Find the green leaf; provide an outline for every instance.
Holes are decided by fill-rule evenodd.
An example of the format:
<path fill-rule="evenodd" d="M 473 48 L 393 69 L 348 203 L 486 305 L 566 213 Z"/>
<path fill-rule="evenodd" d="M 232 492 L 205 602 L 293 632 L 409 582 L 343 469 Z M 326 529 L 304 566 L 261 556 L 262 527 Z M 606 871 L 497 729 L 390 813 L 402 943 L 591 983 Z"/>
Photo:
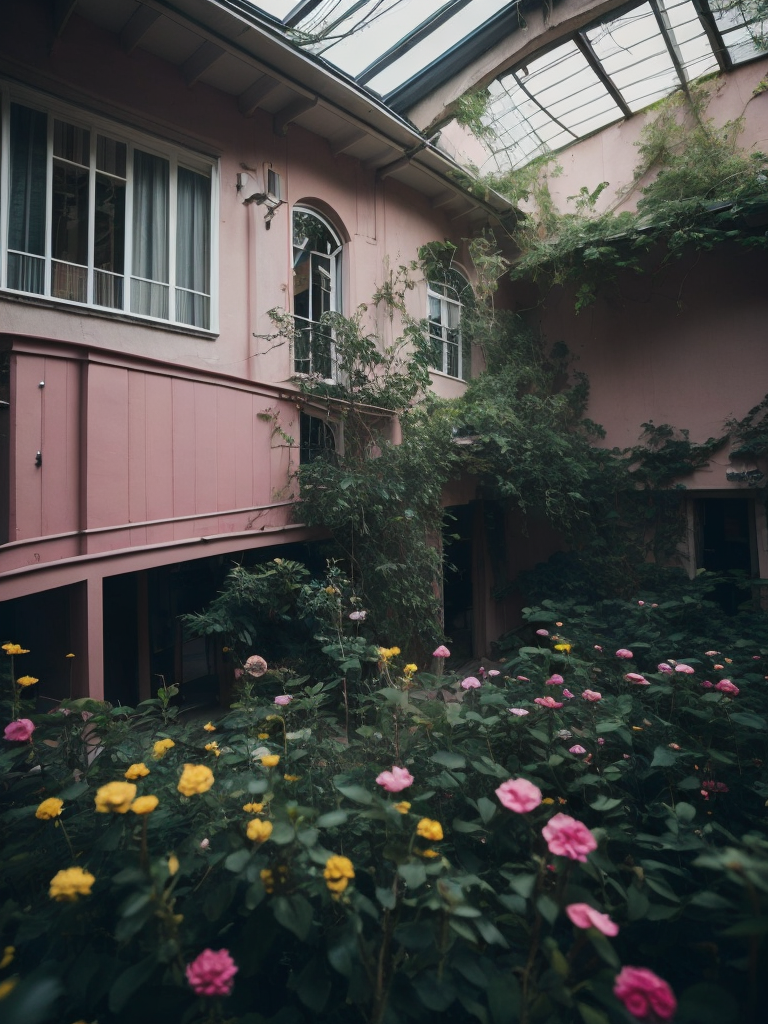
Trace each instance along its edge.
<path fill-rule="evenodd" d="M 351 785 L 335 783 L 336 789 L 349 799 L 361 804 L 368 805 L 372 803 L 373 798 L 371 793 L 366 789 L 359 785 Z"/>
<path fill-rule="evenodd" d="M 675 764 L 678 755 L 673 751 L 663 746 L 657 746 L 654 751 L 654 756 L 650 767 L 669 767 Z"/>
<path fill-rule="evenodd" d="M 288 822 L 283 821 L 279 821 L 274 824 L 273 830 L 270 836 L 271 841 L 279 845 L 285 845 L 294 841 L 295 837 L 295 831 L 292 825 Z"/>
<path fill-rule="evenodd" d="M 109 1008 L 111 1012 L 118 1013 L 124 1008 L 135 991 L 147 982 L 156 969 L 158 962 L 156 954 L 154 952 L 123 972 L 112 986 L 109 996 Z"/>
<path fill-rule="evenodd" d="M 383 908 L 389 910 L 393 910 L 396 905 L 396 897 L 391 888 L 377 887 L 375 891 L 377 899 Z"/>
<path fill-rule="evenodd" d="M 576 1006 L 584 1024 L 609 1024 L 608 1017 L 601 1011 L 582 1002 L 577 1002 Z"/>
<path fill-rule="evenodd" d="M 547 895 L 540 895 L 536 902 L 537 908 L 544 919 L 552 926 L 559 915 L 559 908 L 556 902 Z"/>
<path fill-rule="evenodd" d="M 463 769 L 466 765 L 466 760 L 462 755 L 446 751 L 439 751 L 431 755 L 431 760 L 449 769 Z"/>
<path fill-rule="evenodd" d="M 597 811 L 601 811 L 606 812 L 611 810 L 622 804 L 623 800 L 620 798 L 611 798 L 601 794 L 594 802 L 590 803 L 590 806 Z"/>
<path fill-rule="evenodd" d="M 271 902 L 274 915 L 279 924 L 294 934 L 303 942 L 308 937 L 313 921 L 313 910 L 309 902 L 300 893 L 289 896 L 276 896 Z"/>
<path fill-rule="evenodd" d="M 477 802 L 478 811 L 484 824 L 488 824 L 494 816 L 497 810 L 497 805 L 492 801 L 485 797 L 480 797 Z"/>
<path fill-rule="evenodd" d="M 401 945 L 410 950 L 419 951 L 427 949 L 434 944 L 435 938 L 432 925 L 426 921 L 415 921 L 398 925 L 394 931 L 394 936 Z"/>
<path fill-rule="evenodd" d="M 224 862 L 224 867 L 229 871 L 238 875 L 246 866 L 251 858 L 251 851 L 247 849 L 240 849 L 228 855 Z"/>
<path fill-rule="evenodd" d="M 409 889 L 413 889 L 417 888 L 426 882 L 427 877 L 425 867 L 422 863 L 415 862 L 400 864 L 398 867 L 398 873 L 404 880 L 406 885 Z"/>
<path fill-rule="evenodd" d="M 324 1008 L 331 991 L 332 984 L 323 959 L 319 956 L 315 956 L 307 964 L 293 982 L 291 987 L 295 990 L 301 1002 L 314 1013 L 319 1014 Z"/>
<path fill-rule="evenodd" d="M 509 879 L 510 886 L 517 894 L 526 899 L 530 897 L 534 889 L 537 876 L 534 874 L 518 874 Z"/>
<path fill-rule="evenodd" d="M 348 815 L 346 811 L 342 810 L 336 810 L 325 813 L 316 820 L 316 825 L 321 828 L 329 828 L 338 826 L 346 823 L 348 819 Z"/>
<path fill-rule="evenodd" d="M 678 1024 L 736 1024 L 739 1020 L 739 1008 L 736 999 L 720 985 L 703 982 L 694 985 L 685 990 L 680 998 L 678 1009 L 675 1019 Z"/>
<path fill-rule="evenodd" d="M 736 712 L 729 715 L 732 721 L 738 724 L 757 729 L 762 730 L 766 729 L 767 724 L 765 719 L 751 712 Z"/>

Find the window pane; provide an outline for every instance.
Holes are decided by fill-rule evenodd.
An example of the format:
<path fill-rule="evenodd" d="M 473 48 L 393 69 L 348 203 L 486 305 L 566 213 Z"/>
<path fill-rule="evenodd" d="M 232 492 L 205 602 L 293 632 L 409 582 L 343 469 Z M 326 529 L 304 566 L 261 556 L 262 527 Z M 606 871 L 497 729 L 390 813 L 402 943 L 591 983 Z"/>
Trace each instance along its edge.
<path fill-rule="evenodd" d="M 53 166 L 52 213 L 52 257 L 57 260 L 87 266 L 88 260 L 88 206 L 89 172 L 54 160 Z"/>
<path fill-rule="evenodd" d="M 169 161 L 137 150 L 134 154 L 133 213 L 133 279 L 131 287 L 131 308 L 133 312 L 164 318 L 168 318 L 168 289 L 157 282 L 167 285 L 169 277 Z"/>
<path fill-rule="evenodd" d="M 10 174 L 8 248 L 44 257 L 45 250 L 47 115 L 16 104 L 11 104 L 10 129 Z M 43 268 L 39 261 L 9 258 L 9 287 L 39 293 L 43 291 Z"/>
<path fill-rule="evenodd" d="M 97 150 L 96 163 L 97 169 L 119 177 L 126 178 L 126 143 L 118 142 L 100 135 L 97 138 Z"/>
<path fill-rule="evenodd" d="M 125 213 L 125 185 L 98 173 L 96 177 L 95 210 L 94 268 L 120 274 L 124 273 Z"/>
<path fill-rule="evenodd" d="M 178 287 L 186 291 L 177 291 L 177 304 L 176 317 L 178 321 L 205 328 L 209 327 L 210 255 L 210 201 L 211 183 L 209 178 L 180 167 L 178 173 L 177 199 L 176 278 Z M 194 296 L 190 292 L 203 293 Z"/>
<path fill-rule="evenodd" d="M 59 157 L 86 167 L 90 166 L 90 133 L 87 129 L 83 129 L 55 119 L 54 124 L 54 156 Z"/>

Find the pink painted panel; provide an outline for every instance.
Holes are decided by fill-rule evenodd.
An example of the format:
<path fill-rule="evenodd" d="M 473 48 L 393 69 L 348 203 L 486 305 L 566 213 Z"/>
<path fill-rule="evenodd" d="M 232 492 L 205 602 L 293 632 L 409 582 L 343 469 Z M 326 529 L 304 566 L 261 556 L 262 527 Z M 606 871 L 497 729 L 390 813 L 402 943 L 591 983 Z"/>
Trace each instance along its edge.
<path fill-rule="evenodd" d="M 42 531 L 45 535 L 65 532 L 78 529 L 79 448 L 79 411 L 80 407 L 79 364 L 71 360 L 47 358 L 44 373 L 45 386 L 41 391 L 41 421 L 43 440 L 43 463 L 41 475 L 42 491 Z"/>
<path fill-rule="evenodd" d="M 151 520 L 167 518 L 173 515 L 174 484 L 173 475 L 173 427 L 172 382 L 170 378 L 150 373 L 145 376 L 145 413 L 146 419 L 144 457 L 144 472 L 146 480 L 146 519 Z"/>
<path fill-rule="evenodd" d="M 120 368 L 89 364 L 88 369 L 87 424 L 87 508 L 86 515 L 88 528 L 95 528 L 128 521 L 129 513 L 128 488 L 128 371 Z"/>
<path fill-rule="evenodd" d="M 15 520 L 11 517 L 11 540 L 41 536 L 43 527 L 42 507 L 43 485 L 43 470 L 48 466 L 35 467 L 36 452 L 42 451 L 43 443 L 42 421 L 43 411 L 43 392 L 38 385 L 45 377 L 45 359 L 38 357 L 22 357 L 16 356 L 15 393 L 12 398 L 12 442 L 14 449 L 15 477 L 11 490 L 15 498 Z"/>
<path fill-rule="evenodd" d="M 254 481 L 252 469 L 253 459 L 253 435 L 251 427 L 251 421 L 255 414 L 258 400 L 249 395 L 244 400 L 233 403 L 234 417 L 234 431 L 233 436 L 237 438 L 237 443 L 232 446 L 234 461 L 233 467 L 235 490 L 235 507 L 241 508 L 253 506 L 255 500 L 254 493 Z"/>
<path fill-rule="evenodd" d="M 195 419 L 194 439 L 195 443 L 195 511 L 198 513 L 216 510 L 217 506 L 217 451 L 218 447 L 217 400 L 217 388 L 204 383 L 197 383 L 195 387 L 194 409 Z"/>
<path fill-rule="evenodd" d="M 215 460 L 212 468 L 216 489 L 216 508 L 224 510 L 237 508 L 235 471 L 236 459 L 235 453 L 240 440 L 236 432 L 236 410 L 243 400 L 250 398 L 240 392 L 223 388 L 213 389 L 216 406 L 216 432 L 215 439 L 216 445 Z"/>
<path fill-rule="evenodd" d="M 128 522 L 144 522 L 148 518 L 147 503 L 147 475 L 146 471 L 148 420 L 146 393 L 147 375 L 131 372 L 128 379 L 128 416 L 129 420 L 128 441 L 128 460 L 127 465 L 129 496 L 129 509 Z"/>
<path fill-rule="evenodd" d="M 187 380 L 174 379 L 171 386 L 172 400 L 173 478 L 173 514 L 178 516 L 192 514 L 196 511 L 195 504 L 195 435 L 195 384 Z"/>

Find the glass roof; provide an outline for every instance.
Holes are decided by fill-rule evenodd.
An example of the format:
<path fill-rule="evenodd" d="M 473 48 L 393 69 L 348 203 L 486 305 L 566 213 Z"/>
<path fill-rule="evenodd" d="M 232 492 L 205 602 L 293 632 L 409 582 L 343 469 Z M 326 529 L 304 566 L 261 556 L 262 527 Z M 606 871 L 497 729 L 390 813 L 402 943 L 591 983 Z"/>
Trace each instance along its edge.
<path fill-rule="evenodd" d="M 538 155 L 555 150 L 642 109 L 704 75 L 765 55 L 757 41 L 762 37 L 768 45 L 768 22 L 746 22 L 741 9 L 716 10 L 728 0 L 638 0 L 572 34 L 568 39 L 506 72 L 490 85 L 491 104 L 484 120 L 494 139 L 484 171 L 520 166 Z M 498 34 L 516 29 L 518 0 L 262 0 L 252 5 L 279 20 L 296 42 L 382 95 L 397 111 L 403 110 L 485 52 Z"/>

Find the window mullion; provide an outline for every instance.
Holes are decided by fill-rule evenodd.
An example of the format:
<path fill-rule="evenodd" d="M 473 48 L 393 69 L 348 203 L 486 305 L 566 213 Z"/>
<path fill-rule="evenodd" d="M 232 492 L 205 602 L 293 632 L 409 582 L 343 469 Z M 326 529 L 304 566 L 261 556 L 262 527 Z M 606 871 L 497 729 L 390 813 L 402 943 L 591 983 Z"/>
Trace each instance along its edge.
<path fill-rule="evenodd" d="M 169 181 L 168 253 L 169 261 L 169 297 L 168 320 L 174 323 L 178 322 L 178 305 L 176 293 L 176 255 L 177 233 L 177 194 L 178 162 L 175 154 L 170 157 Z"/>
<path fill-rule="evenodd" d="M 45 229 L 45 276 L 43 294 L 49 298 L 52 293 L 51 283 L 52 279 L 52 243 L 53 221 L 53 153 L 54 131 L 54 117 L 49 111 L 47 115 L 47 147 L 46 170 L 46 206 Z"/>
<path fill-rule="evenodd" d="M 131 283 L 133 272 L 133 229 L 134 147 L 132 143 L 128 142 L 126 148 L 126 192 L 124 238 L 123 311 L 131 311 Z"/>
<path fill-rule="evenodd" d="M 94 126 L 90 126 L 89 180 L 88 217 L 87 272 L 87 305 L 94 305 L 95 220 L 96 159 L 97 132 Z"/>
<path fill-rule="evenodd" d="M 0 287 L 6 288 L 7 284 L 8 213 L 10 198 L 10 100 L 7 92 L 3 90 L 0 94 Z"/>

